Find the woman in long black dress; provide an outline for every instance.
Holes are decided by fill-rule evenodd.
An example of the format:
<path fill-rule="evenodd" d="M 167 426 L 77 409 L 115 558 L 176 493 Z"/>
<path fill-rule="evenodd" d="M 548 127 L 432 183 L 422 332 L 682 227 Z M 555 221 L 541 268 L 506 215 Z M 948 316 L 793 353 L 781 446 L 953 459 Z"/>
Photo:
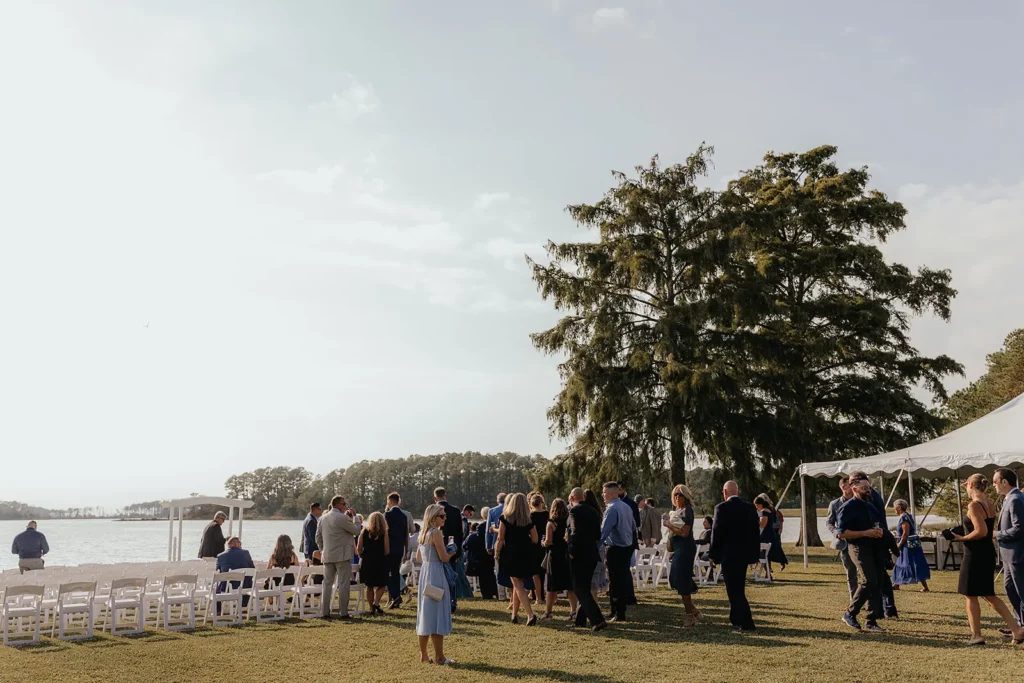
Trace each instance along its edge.
<path fill-rule="evenodd" d="M 967 616 L 971 630 L 970 645 L 984 645 L 985 641 L 981 634 L 979 597 L 984 597 L 1000 615 L 1011 631 L 1014 644 L 1024 643 L 1024 629 L 1018 625 L 1009 609 L 1001 599 L 995 595 L 994 577 L 996 562 L 996 556 L 992 538 L 995 519 L 995 511 L 993 505 L 986 497 L 984 492 L 989 484 L 982 474 L 973 474 L 964 484 L 970 499 L 965 527 L 966 535 L 953 534 L 953 539 L 964 543 L 964 553 L 960 570 L 958 592 L 966 597 Z"/>
<path fill-rule="evenodd" d="M 537 492 L 531 492 L 529 499 L 531 510 L 530 516 L 537 532 L 537 544 L 534 549 L 536 564 L 533 577 L 534 595 L 537 607 L 544 607 L 543 593 L 544 589 L 544 577 L 546 573 L 542 565 L 546 550 L 542 545 L 546 531 L 549 515 L 543 495 Z"/>
<path fill-rule="evenodd" d="M 527 625 L 532 626 L 536 624 L 537 618 L 531 607 L 529 597 L 524 585 L 524 579 L 531 580 L 536 568 L 534 548 L 538 543 L 537 531 L 531 519 L 526 497 L 521 493 L 514 493 L 506 498 L 503 513 L 499 520 L 498 538 L 494 549 L 500 573 L 510 578 L 513 584 L 512 623 L 518 623 L 518 612 L 521 607 L 525 609 L 528 618 Z"/>
<path fill-rule="evenodd" d="M 758 511 L 760 528 L 760 542 L 770 544 L 769 557 L 769 571 L 771 562 L 779 562 L 783 571 L 788 564 L 788 559 L 783 550 L 779 533 L 780 524 L 777 513 L 771 501 L 766 494 L 759 494 L 753 501 Z"/>
<path fill-rule="evenodd" d="M 571 572 L 568 555 L 568 545 L 566 536 L 569 512 L 566 502 L 560 498 L 556 498 L 552 503 L 543 541 L 547 558 L 546 581 L 546 610 L 541 619 L 550 619 L 558 594 L 562 591 L 567 591 L 570 607 L 570 621 L 574 621 L 578 604 L 572 586 Z"/>
<path fill-rule="evenodd" d="M 697 625 L 703 614 L 695 606 L 692 600 L 692 595 L 698 588 L 693 576 L 696 549 L 693 528 L 695 518 L 692 506 L 692 495 L 687 486 L 679 484 L 672 491 L 673 512 L 665 514 L 662 519 L 669 535 L 668 543 L 672 553 L 669 583 L 681 596 L 685 609 L 683 625 L 687 627 Z"/>
<path fill-rule="evenodd" d="M 388 571 L 385 559 L 390 550 L 388 527 L 385 517 L 381 512 L 375 511 L 370 515 L 366 527 L 360 532 L 355 553 L 360 557 L 359 572 L 359 582 L 365 586 L 366 598 L 371 614 L 385 614 L 379 604 L 386 589 Z"/>

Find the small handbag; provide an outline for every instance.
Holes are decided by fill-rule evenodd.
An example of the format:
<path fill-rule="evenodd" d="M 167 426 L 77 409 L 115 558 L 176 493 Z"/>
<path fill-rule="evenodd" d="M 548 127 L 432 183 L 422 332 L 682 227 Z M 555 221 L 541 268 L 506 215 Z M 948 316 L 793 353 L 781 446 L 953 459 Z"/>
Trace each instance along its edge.
<path fill-rule="evenodd" d="M 907 547 L 911 549 L 915 549 L 921 547 L 921 543 L 918 535 L 914 534 L 909 534 L 907 540 Z"/>
<path fill-rule="evenodd" d="M 545 554 L 540 564 L 541 567 L 547 575 L 551 573 L 551 557 L 552 551 L 549 549 Z"/>
<path fill-rule="evenodd" d="M 444 596 L 444 592 L 442 588 L 430 584 L 423 589 L 423 595 L 428 598 L 436 602 L 440 602 Z"/>

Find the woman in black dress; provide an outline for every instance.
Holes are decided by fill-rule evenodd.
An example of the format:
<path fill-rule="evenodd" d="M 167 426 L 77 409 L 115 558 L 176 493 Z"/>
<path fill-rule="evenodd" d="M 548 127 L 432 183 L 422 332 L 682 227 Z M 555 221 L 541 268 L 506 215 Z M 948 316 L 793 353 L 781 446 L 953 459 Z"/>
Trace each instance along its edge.
<path fill-rule="evenodd" d="M 388 527 L 385 517 L 381 512 L 375 511 L 370 515 L 366 527 L 360 532 L 355 553 L 360 557 L 359 572 L 359 582 L 365 586 L 366 598 L 371 614 L 385 614 L 379 604 L 386 589 L 388 572 L 386 558 L 390 551 Z"/>
<path fill-rule="evenodd" d="M 696 551 L 696 545 L 693 533 L 694 517 L 692 506 L 692 495 L 687 486 L 681 484 L 676 486 L 672 492 L 673 512 L 663 515 L 663 522 L 669 534 L 668 545 L 672 552 L 669 580 L 670 586 L 678 592 L 684 604 L 685 612 L 683 623 L 684 627 L 696 626 L 703 614 L 694 606 L 691 595 L 698 590 L 693 575 Z"/>
<path fill-rule="evenodd" d="M 560 498 L 556 498 L 552 504 L 543 542 L 547 559 L 546 580 L 546 610 L 541 619 L 550 619 L 558 595 L 562 590 L 567 591 L 570 604 L 570 621 L 574 621 L 578 603 L 572 587 L 571 573 L 568 555 L 568 545 L 566 536 L 569 512 L 566 502 Z"/>
<path fill-rule="evenodd" d="M 546 507 L 546 503 L 543 495 L 537 492 L 530 492 L 529 497 L 531 511 L 530 515 L 537 532 L 538 541 L 534 551 L 536 565 L 533 577 L 534 597 L 537 607 L 544 607 L 543 593 L 544 589 L 544 577 L 546 573 L 542 565 L 546 551 L 542 544 L 545 536 L 547 525 L 550 515 Z"/>
<path fill-rule="evenodd" d="M 531 580 L 536 568 L 535 547 L 538 543 L 538 536 L 536 528 L 533 524 L 525 495 L 521 493 L 513 493 L 506 498 L 502 515 L 499 520 L 498 539 L 494 547 L 495 555 L 499 565 L 499 572 L 511 579 L 513 585 L 512 622 L 518 624 L 518 612 L 521 606 L 528 616 L 527 625 L 532 626 L 536 624 L 537 618 L 531 607 L 529 597 L 524 585 L 524 579 Z"/>
<path fill-rule="evenodd" d="M 760 542 L 770 544 L 769 557 L 769 571 L 771 562 L 779 562 L 783 571 L 788 564 L 788 559 L 783 550 L 779 533 L 781 525 L 776 511 L 771 501 L 766 494 L 759 494 L 753 501 L 755 506 L 758 511 L 760 528 Z"/>
<path fill-rule="evenodd" d="M 984 492 L 989 484 L 982 474 L 973 474 L 964 484 L 970 499 L 968 506 L 968 518 L 965 522 L 966 535 L 953 534 L 954 540 L 963 541 L 964 551 L 960 572 L 958 592 L 966 597 L 967 613 L 972 636 L 968 645 L 984 645 L 985 641 L 981 634 L 979 597 L 984 597 L 1003 619 L 1012 634 L 1014 644 L 1024 643 L 1024 629 L 1017 624 L 1011 612 L 1002 600 L 995 595 L 994 579 L 996 556 L 992 538 L 995 519 L 995 511 L 993 505 L 986 497 Z"/>

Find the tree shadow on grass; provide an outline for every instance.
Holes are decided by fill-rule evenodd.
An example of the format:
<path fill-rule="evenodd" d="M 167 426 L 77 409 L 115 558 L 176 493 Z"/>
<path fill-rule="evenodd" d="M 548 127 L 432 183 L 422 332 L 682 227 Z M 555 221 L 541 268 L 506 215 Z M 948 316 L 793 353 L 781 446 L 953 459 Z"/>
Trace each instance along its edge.
<path fill-rule="evenodd" d="M 577 681 L 592 681 L 598 683 L 623 683 L 624 679 L 613 678 L 601 675 L 574 673 L 557 669 L 547 668 L 519 668 L 477 663 L 459 664 L 457 668 L 461 670 L 467 670 L 515 679 L 530 677 L 538 677 L 543 679 L 565 683 Z"/>

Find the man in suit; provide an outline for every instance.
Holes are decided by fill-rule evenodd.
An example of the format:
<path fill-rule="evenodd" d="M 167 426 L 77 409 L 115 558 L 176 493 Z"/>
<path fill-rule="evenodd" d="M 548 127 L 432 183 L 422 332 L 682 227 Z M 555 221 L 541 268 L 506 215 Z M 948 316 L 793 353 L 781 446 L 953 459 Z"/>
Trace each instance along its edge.
<path fill-rule="evenodd" d="M 339 607 L 340 619 L 351 619 L 348 610 L 355 540 L 360 531 L 360 526 L 346 515 L 347 505 L 345 498 L 339 495 L 331 499 L 331 509 L 320 517 L 315 538 L 317 546 L 321 552 L 321 560 L 325 568 L 325 577 L 322 596 L 322 617 L 330 619 L 332 595 L 336 582 L 340 603 Z"/>
<path fill-rule="evenodd" d="M 864 604 L 868 604 L 867 630 L 881 632 L 885 630 L 877 624 L 881 610 L 881 588 L 877 566 L 878 558 L 876 546 L 882 541 L 884 518 L 873 501 L 872 488 L 863 473 L 852 473 L 849 480 L 854 496 L 841 505 L 837 518 L 837 528 L 840 538 L 847 541 L 850 557 L 857 570 L 858 585 L 847 610 L 842 617 L 842 621 L 855 630 L 861 630 L 857 617 Z"/>
<path fill-rule="evenodd" d="M 387 587 L 389 595 L 389 609 L 398 608 L 402 603 L 402 595 L 401 566 L 409 556 L 408 547 L 409 536 L 412 532 L 409 514 L 400 507 L 401 503 L 400 493 L 392 492 L 387 496 L 387 506 L 384 514 L 388 527 L 389 546 L 390 552 L 386 557 L 387 579 Z"/>
<path fill-rule="evenodd" d="M 843 476 L 840 481 L 841 496 L 833 500 L 829 504 L 826 519 L 827 530 L 835 537 L 831 546 L 839 552 L 842 564 L 847 573 L 847 579 L 850 598 L 852 599 L 858 585 L 856 568 L 851 560 L 847 541 L 838 537 L 837 521 L 839 510 L 846 501 L 853 497 L 853 492 L 849 485 L 849 477 Z"/>
<path fill-rule="evenodd" d="M 594 632 L 606 629 L 607 624 L 593 595 L 592 588 L 593 576 L 599 560 L 598 547 L 601 536 L 601 514 L 589 505 L 583 504 L 585 493 L 581 487 L 575 487 L 569 495 L 568 550 L 573 588 L 579 604 L 576 614 L 574 627 L 586 627 L 588 619 Z"/>
<path fill-rule="evenodd" d="M 249 551 L 243 549 L 240 538 L 232 535 L 227 541 L 227 550 L 216 556 L 216 570 L 221 573 L 255 567 Z M 252 588 L 252 577 L 246 577 L 243 583 L 243 588 Z M 218 592 L 224 592 L 226 582 L 221 582 L 217 588 Z M 249 596 L 242 596 L 242 603 L 243 607 L 248 604 Z M 232 582 L 234 588 L 238 582 Z M 221 604 L 218 603 L 218 611 Z"/>
<path fill-rule="evenodd" d="M 49 552 L 49 547 L 45 535 L 38 531 L 36 521 L 29 521 L 24 531 L 14 537 L 12 548 L 12 553 L 19 556 L 19 573 L 23 574 L 27 571 L 40 570 L 44 568 L 43 556 Z"/>
<path fill-rule="evenodd" d="M 748 566 L 758 561 L 760 548 L 758 513 L 753 504 L 740 499 L 738 483 L 730 480 L 723 485 L 724 502 L 715 506 L 709 551 L 710 558 L 721 567 L 730 604 L 730 622 L 737 630 L 750 631 L 755 629 L 748 601 L 745 595 L 745 583 Z"/>
<path fill-rule="evenodd" d="M 449 543 L 448 539 L 453 537 L 456 548 L 455 554 L 449 559 L 449 563 L 454 569 L 461 554 L 461 548 L 464 539 L 463 535 L 462 516 L 457 507 L 447 502 L 447 492 L 443 487 L 439 487 L 434 490 L 434 502 L 444 508 L 446 515 L 442 530 L 445 544 Z"/>
<path fill-rule="evenodd" d="M 645 546 L 652 547 L 661 541 L 662 537 L 662 519 L 655 506 L 653 499 L 649 498 L 644 501 L 644 505 L 640 510 L 641 522 L 639 531 L 641 540 Z"/>
<path fill-rule="evenodd" d="M 626 620 L 626 607 L 635 602 L 630 564 L 636 542 L 637 529 L 631 508 L 620 497 L 620 490 L 617 482 L 608 482 L 601 488 L 606 507 L 601 527 L 601 541 L 606 547 L 606 562 L 609 580 L 609 594 L 612 616 L 608 621 L 619 622 Z"/>
<path fill-rule="evenodd" d="M 997 491 L 1004 499 L 998 522 L 996 537 L 1004 574 L 1004 586 L 1018 625 L 1024 626 L 1024 607 L 1022 607 L 1022 595 L 1024 595 L 1024 495 L 1017 486 L 1018 482 L 1017 475 L 1013 470 L 1001 468 L 996 470 L 993 479 Z M 1000 629 L 1004 636 L 1012 638 L 1012 633 L 1007 629 Z"/>
<path fill-rule="evenodd" d="M 221 526 L 228 516 L 220 510 L 215 515 L 213 520 L 205 527 L 202 535 L 201 544 L 198 555 L 199 559 L 210 557 L 216 557 L 225 551 L 225 539 Z"/>
<path fill-rule="evenodd" d="M 310 510 L 303 522 L 300 550 L 303 554 L 308 564 L 317 565 L 321 564 L 320 560 L 314 556 L 318 549 L 316 543 L 316 532 L 319 518 L 322 513 L 321 503 L 315 502 L 310 505 Z"/>

